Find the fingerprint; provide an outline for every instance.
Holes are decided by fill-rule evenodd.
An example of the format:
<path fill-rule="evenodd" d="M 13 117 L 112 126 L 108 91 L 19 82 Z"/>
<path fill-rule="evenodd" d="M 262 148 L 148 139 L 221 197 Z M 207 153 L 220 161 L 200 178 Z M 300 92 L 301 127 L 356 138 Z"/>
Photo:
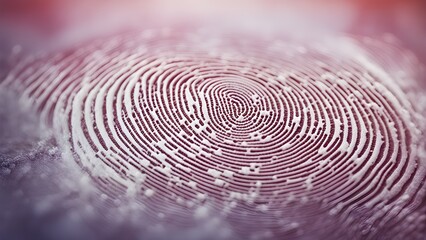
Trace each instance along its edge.
<path fill-rule="evenodd" d="M 240 234 L 250 233 L 253 238 L 278 238 L 317 231 L 301 228 L 315 215 L 325 220 L 335 218 L 342 225 L 366 239 L 411 237 L 420 239 L 424 233 L 425 170 L 423 111 L 415 101 L 422 98 L 414 93 L 420 66 L 413 54 L 402 48 L 393 40 L 375 40 L 344 36 L 317 40 L 303 40 L 280 36 L 273 37 L 243 36 L 236 34 L 208 34 L 202 31 L 180 31 L 166 30 L 147 30 L 121 34 L 88 42 L 59 53 L 34 55 L 20 60 L 1 85 L 16 90 L 31 106 L 35 107 L 46 124 L 53 128 L 61 145 L 95 181 L 104 199 L 116 199 L 119 195 L 135 198 L 153 218 L 163 218 L 173 224 L 187 224 L 218 215 L 228 220 L 232 230 Z"/>

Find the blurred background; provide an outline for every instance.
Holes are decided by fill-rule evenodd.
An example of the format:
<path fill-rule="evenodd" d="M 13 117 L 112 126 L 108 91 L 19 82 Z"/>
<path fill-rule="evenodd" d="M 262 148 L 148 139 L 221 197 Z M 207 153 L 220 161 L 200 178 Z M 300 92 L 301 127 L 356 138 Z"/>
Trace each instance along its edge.
<path fill-rule="evenodd" d="M 0 43 L 4 53 L 10 46 L 18 43 L 31 46 L 44 44 L 60 38 L 68 40 L 83 37 L 90 33 L 102 31 L 111 31 L 124 25 L 135 24 L 143 24 L 148 21 L 159 23 L 182 22 L 189 22 L 193 24 L 204 21 L 220 22 L 224 24 L 239 22 L 253 27 L 263 21 L 268 21 L 268 25 L 272 28 L 289 28 L 295 31 L 302 29 L 337 31 L 342 31 L 359 34 L 373 35 L 385 32 L 393 33 L 415 49 L 422 55 L 426 55 L 423 43 L 426 35 L 426 1 L 420 0 L 319 0 L 315 1 L 305 0 L 298 1 L 290 0 L 185 0 L 178 1 L 166 0 L 27 0 L 0 0 Z"/>

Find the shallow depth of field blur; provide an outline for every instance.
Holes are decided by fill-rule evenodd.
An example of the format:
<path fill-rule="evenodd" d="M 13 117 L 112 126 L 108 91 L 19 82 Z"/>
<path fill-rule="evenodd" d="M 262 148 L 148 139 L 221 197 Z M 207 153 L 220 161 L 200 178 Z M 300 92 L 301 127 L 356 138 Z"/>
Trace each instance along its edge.
<path fill-rule="evenodd" d="M 395 36 L 424 63 L 426 63 L 426 0 L 351 0 L 345 1 L 333 0 L 303 1 L 279 0 L 220 0 L 212 1 L 182 0 L 178 1 L 166 0 L 110 0 L 106 1 L 96 0 L 0 0 L 0 79 L 5 75 L 10 65 L 9 56 L 18 49 L 24 49 L 28 52 L 57 49 L 70 44 L 138 25 L 167 26 L 183 24 L 200 25 L 205 24 L 247 29 L 264 33 L 283 29 L 305 35 L 344 33 L 375 37 L 384 34 L 391 34 Z M 30 110 L 22 110 L 14 95 L 2 90 L 0 94 L 0 239 L 109 239 L 134 238 L 129 232 L 134 231 L 133 227 L 119 221 L 113 224 L 106 220 L 90 216 L 83 217 L 78 214 L 86 208 L 84 196 L 80 191 L 84 188 L 85 178 L 80 178 L 79 172 L 70 171 L 75 166 L 61 159 L 61 151 L 50 138 L 47 130 L 41 129 L 35 113 Z M 61 182 L 55 181 L 58 172 L 61 172 Z M 426 79 L 421 79 L 421 85 L 426 86 Z M 64 193 L 62 189 L 72 189 Z"/>
<path fill-rule="evenodd" d="M 180 24 L 200 25 L 206 23 L 221 26 L 230 26 L 266 31 L 285 29 L 290 32 L 299 32 L 305 35 L 309 34 L 314 35 L 318 32 L 342 32 L 352 34 L 357 34 L 374 37 L 386 33 L 390 33 L 394 35 L 416 53 L 417 57 L 426 60 L 426 50 L 424 42 L 426 35 L 426 2 L 421 0 L 354 0 L 342 1 L 336 0 L 300 1 L 282 0 L 255 0 L 251 1 L 237 0 L 231 1 L 219 0 L 215 1 L 211 0 L 198 1 L 194 0 L 173 1 L 169 0 L 126 0 L 122 1 L 114 0 L 105 1 L 93 0 L 86 1 L 80 0 L 73 1 L 63 0 L 58 1 L 52 0 L 1 0 L 0 5 L 0 66 L 4 66 L 7 58 L 16 46 L 24 46 L 28 49 L 40 49 L 57 45 L 61 46 L 95 36 L 104 33 L 110 33 L 127 27 L 150 24 L 156 26 L 166 26 Z"/>
<path fill-rule="evenodd" d="M 284 0 L 248 1 L 240 0 L 228 1 L 222 0 L 214 1 L 208 0 L 204 1 L 186 0 L 181 1 L 161 0 L 131 0 L 119 1 L 115 0 L 103 1 L 94 0 L 86 1 L 79 0 L 75 1 L 33 0 L 27 1 L 21 0 L 11 1 L 3 0 L 0 4 L 0 27 L 1 45 L 3 49 L 19 42 L 30 45 L 48 43 L 56 40 L 66 38 L 70 39 L 82 37 L 94 31 L 110 31 L 114 28 L 119 28 L 126 25 L 149 21 L 162 24 L 180 21 L 190 22 L 194 24 L 201 21 L 210 21 L 219 24 L 231 24 L 238 22 L 251 27 L 262 26 L 260 22 L 268 22 L 269 27 L 276 28 L 288 27 L 295 31 L 306 30 L 315 30 L 312 26 L 318 27 L 330 31 L 342 31 L 354 33 L 374 34 L 389 32 L 394 34 L 416 47 L 421 51 L 425 51 L 422 45 L 426 30 L 426 18 L 423 14 L 426 10 L 426 2 L 419 0 L 351 0 L 347 1 L 329 0 L 310 1 L 306 0 L 298 1 Z"/>

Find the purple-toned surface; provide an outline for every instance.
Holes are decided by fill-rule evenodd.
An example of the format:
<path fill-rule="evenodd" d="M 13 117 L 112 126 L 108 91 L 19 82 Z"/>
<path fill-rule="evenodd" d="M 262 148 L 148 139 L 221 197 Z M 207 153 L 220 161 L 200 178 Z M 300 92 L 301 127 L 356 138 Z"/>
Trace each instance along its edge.
<path fill-rule="evenodd" d="M 398 38 L 399 28 L 381 23 L 372 30 L 355 24 L 305 23 L 301 29 L 273 24 L 270 18 L 250 17 L 256 24 L 239 21 L 228 24 L 208 21 L 188 24 L 188 19 L 179 18 L 182 23 L 163 28 L 164 21 L 151 20 L 115 34 L 84 34 L 71 40 L 64 38 L 64 33 L 54 33 L 50 39 L 57 39 L 49 46 L 41 41 L 5 49 L 1 90 L 1 157 L 0 232 L 8 239 L 329 239 L 423 239 L 426 233 L 424 117 L 424 69 L 418 43 L 407 35 Z M 281 19 L 303 19 L 295 16 Z M 381 33 L 380 28 L 394 33 Z M 312 26 L 324 26 L 321 31 Z"/>

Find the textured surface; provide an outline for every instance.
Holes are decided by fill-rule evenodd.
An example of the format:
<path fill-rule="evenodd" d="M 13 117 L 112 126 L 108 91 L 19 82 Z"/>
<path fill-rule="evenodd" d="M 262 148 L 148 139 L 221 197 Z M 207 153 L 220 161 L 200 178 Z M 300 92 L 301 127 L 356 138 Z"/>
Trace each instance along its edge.
<path fill-rule="evenodd" d="M 417 86 L 422 69 L 414 56 L 402 48 L 391 35 L 375 40 L 344 36 L 311 40 L 279 35 L 262 38 L 251 35 L 222 34 L 182 29 L 175 31 L 168 29 L 127 33 L 92 42 L 58 53 L 23 58 L 13 67 L 1 86 L 19 93 L 22 102 L 35 109 L 47 127 L 51 129 L 66 159 L 76 162 L 91 177 L 85 181 L 100 194 L 90 203 L 103 208 L 117 208 L 118 214 L 141 211 L 152 224 L 163 229 L 193 226 L 203 222 L 222 230 L 222 237 L 282 238 L 347 237 L 370 239 L 421 239 L 425 233 L 425 174 L 423 100 Z M 216 225 L 220 218 L 227 227 Z M 123 198 L 132 201 L 123 205 Z"/>

